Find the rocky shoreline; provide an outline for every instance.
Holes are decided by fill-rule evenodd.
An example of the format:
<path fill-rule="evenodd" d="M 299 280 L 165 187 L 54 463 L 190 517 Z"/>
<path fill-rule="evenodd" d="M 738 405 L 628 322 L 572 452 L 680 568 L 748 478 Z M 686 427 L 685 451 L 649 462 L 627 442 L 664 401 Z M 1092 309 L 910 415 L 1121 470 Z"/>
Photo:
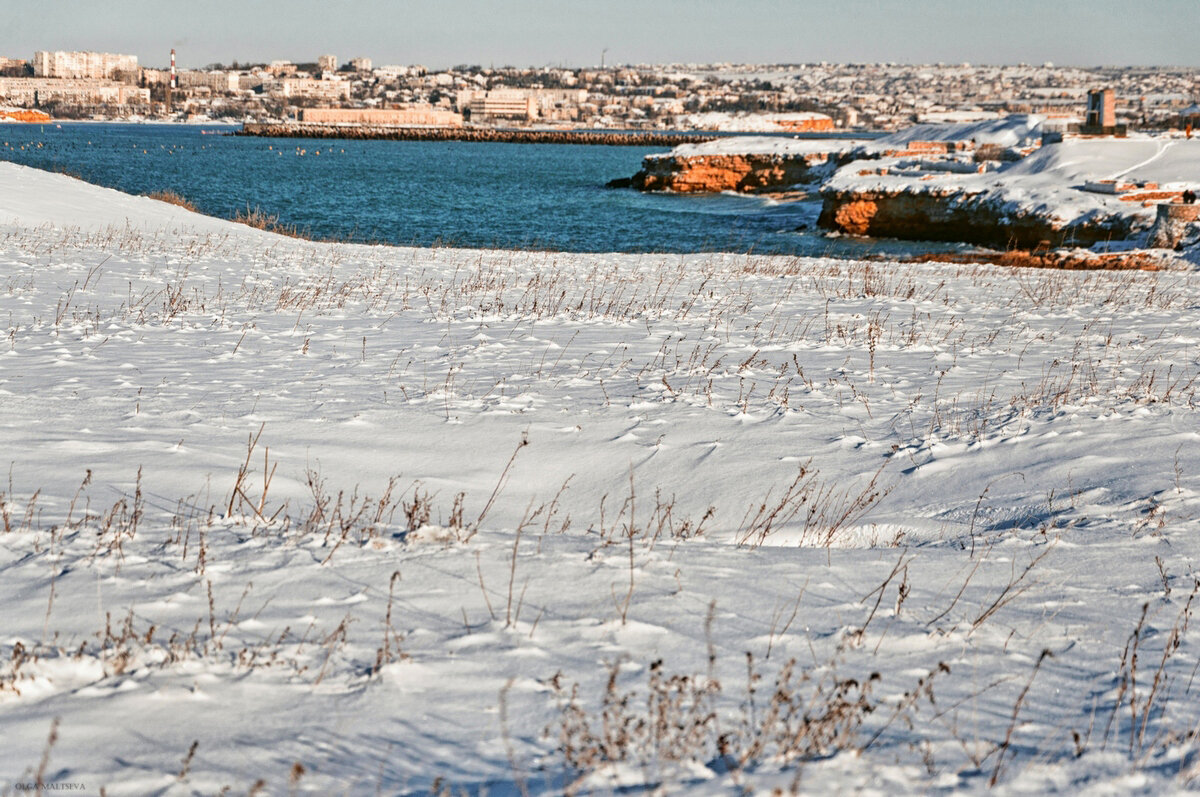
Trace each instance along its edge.
<path fill-rule="evenodd" d="M 795 187 L 822 198 L 818 226 L 833 233 L 914 241 L 949 241 L 980 245 L 997 250 L 1036 253 L 1025 258 L 1032 264 L 1071 268 L 1112 268 L 1111 258 L 1048 257 L 1040 254 L 1057 248 L 1089 247 L 1112 251 L 1107 244 L 1120 242 L 1119 249 L 1137 248 L 1191 250 L 1200 240 L 1200 211 L 1183 203 L 1188 185 L 1200 186 L 1200 142 L 1170 137 L 1063 136 L 1046 134 L 1039 115 L 1015 115 L 985 122 L 956 125 L 920 125 L 883 138 L 854 142 L 832 139 L 799 141 L 754 139 L 679 146 L 668 153 L 647 156 L 635 177 L 614 183 L 646 191 L 779 193 Z"/>
<path fill-rule="evenodd" d="M 1004 249 L 1088 245 L 1103 241 L 1125 239 L 1133 232 L 1131 217 L 1116 214 L 1093 217 L 1066 224 L 1046 215 L 1022 212 L 1000 206 L 985 197 L 952 191 L 897 192 L 845 191 L 822 190 L 823 207 L 817 224 L 823 228 L 847 234 L 913 240 L 959 241 Z"/>
<path fill-rule="evenodd" d="M 680 156 L 647 156 L 643 162 L 643 168 L 630 179 L 610 182 L 611 187 L 631 187 L 644 191 L 668 191 L 680 193 L 695 193 L 732 191 L 748 193 L 774 191 L 811 181 L 816 175 L 814 170 L 829 163 L 831 156 L 827 153 L 797 154 L 735 154 Z"/>
<path fill-rule="evenodd" d="M 1007 250 L 1090 245 L 1098 242 L 1123 239 L 1133 234 L 1133 219 L 1126 215 L 1112 214 L 1096 216 L 1066 224 L 1044 214 L 1017 212 L 984 196 L 951 189 L 939 190 L 921 186 L 922 190 L 871 191 L 819 189 L 823 207 L 817 225 L 826 230 L 850 235 L 936 241 L 959 241 Z M 851 161 L 869 159 L 871 154 L 830 152 L 797 154 L 747 154 L 649 155 L 643 160 L 643 167 L 634 177 L 610 182 L 608 186 L 680 193 L 713 193 L 727 191 L 747 193 L 774 193 L 828 177 L 831 171 Z"/>
<path fill-rule="evenodd" d="M 672 146 L 712 141 L 715 136 L 698 134 L 669 134 L 639 131 L 622 132 L 578 130 L 531 130 L 453 127 L 396 127 L 365 125 L 284 124 L 246 123 L 232 135 L 266 137 L 368 140 L 446 141 L 627 146 Z"/>

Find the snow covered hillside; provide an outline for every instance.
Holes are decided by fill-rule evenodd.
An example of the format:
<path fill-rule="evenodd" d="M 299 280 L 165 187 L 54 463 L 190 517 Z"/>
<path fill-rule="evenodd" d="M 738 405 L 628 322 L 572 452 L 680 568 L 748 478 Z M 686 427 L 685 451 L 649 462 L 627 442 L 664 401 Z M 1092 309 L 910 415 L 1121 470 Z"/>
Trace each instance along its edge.
<path fill-rule="evenodd" d="M 726 255 L 603 255 L 350 246 L 281 237 L 3 162 L 0 166 L 0 607 L 0 792 L 42 782 L 112 795 L 242 793 L 661 793 L 814 792 L 1173 792 L 1200 784 L 1195 611 L 1200 547 L 1200 273 L 1072 272 Z"/>
<path fill-rule="evenodd" d="M 1085 183 L 1108 180 L 1156 184 L 1154 189 L 1179 191 L 1200 185 L 1200 140 L 1130 138 L 1126 139 L 1075 139 L 1044 146 L 1024 159 L 1006 164 L 997 171 L 977 171 L 968 154 L 962 163 L 970 166 L 969 172 L 932 171 L 927 159 L 908 157 L 885 158 L 875 162 L 854 162 L 842 167 L 822 188 L 832 194 L 860 194 L 869 193 L 950 196 L 963 203 L 985 204 L 1015 216 L 1032 215 L 1069 224 L 1111 216 L 1133 217 L 1145 228 L 1154 220 L 1155 207 L 1086 189 Z"/>

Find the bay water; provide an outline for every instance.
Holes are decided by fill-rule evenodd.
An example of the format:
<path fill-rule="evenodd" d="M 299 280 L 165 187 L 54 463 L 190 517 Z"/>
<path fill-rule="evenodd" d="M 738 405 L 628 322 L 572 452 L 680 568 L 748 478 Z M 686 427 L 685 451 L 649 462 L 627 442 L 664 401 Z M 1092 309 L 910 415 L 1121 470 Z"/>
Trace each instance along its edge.
<path fill-rule="evenodd" d="M 418 246 L 442 245 L 556 250 L 578 252 L 745 252 L 853 257 L 947 250 L 951 245 L 830 237 L 815 228 L 820 200 L 784 201 L 761 196 L 645 194 L 631 189 L 606 189 L 607 181 L 636 173 L 644 156 L 667 148 L 586 145 L 298 139 L 231 136 L 231 127 L 120 123 L 0 124 L 0 159 L 71 174 L 93 183 L 140 195 L 168 189 L 185 198 L 203 213 L 226 218 L 255 208 L 314 237 Z"/>

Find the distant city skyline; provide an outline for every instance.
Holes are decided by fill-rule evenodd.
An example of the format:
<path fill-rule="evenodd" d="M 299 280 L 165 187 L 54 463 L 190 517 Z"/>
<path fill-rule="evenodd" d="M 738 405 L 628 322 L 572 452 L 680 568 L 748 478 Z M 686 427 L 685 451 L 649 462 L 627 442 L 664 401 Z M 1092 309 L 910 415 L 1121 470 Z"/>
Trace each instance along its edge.
<path fill-rule="evenodd" d="M 214 62 L 315 61 L 319 54 L 335 54 L 341 64 L 361 55 L 377 64 L 422 64 L 434 70 L 458 64 L 579 67 L 613 63 L 748 63 L 865 62 L 1010 64 L 1052 62 L 1059 66 L 1136 65 L 1200 66 L 1200 44 L 1192 35 L 1200 26 L 1200 0 L 1009 0 L 1003 3 L 968 0 L 739 0 L 610 0 L 604 3 L 569 0 L 444 0 L 438 3 L 291 0 L 287 2 L 213 0 L 204 3 L 58 0 L 51 15 L 28 1 L 0 0 L 0 56 L 30 58 L 35 50 L 91 50 L 134 54 L 143 66 L 165 66 L 174 47 L 181 67 L 195 69 Z"/>

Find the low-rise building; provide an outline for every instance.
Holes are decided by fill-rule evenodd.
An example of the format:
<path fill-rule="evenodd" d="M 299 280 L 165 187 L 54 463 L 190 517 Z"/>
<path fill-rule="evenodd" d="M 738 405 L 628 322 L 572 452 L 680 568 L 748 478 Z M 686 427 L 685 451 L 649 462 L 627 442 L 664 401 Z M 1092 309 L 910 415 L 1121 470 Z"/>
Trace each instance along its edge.
<path fill-rule="evenodd" d="M 425 106 L 391 109 L 362 108 L 356 109 L 328 108 L 309 108 L 299 110 L 299 121 L 314 124 L 347 124 L 389 126 L 417 126 L 458 127 L 462 125 L 463 117 L 457 112 Z"/>

